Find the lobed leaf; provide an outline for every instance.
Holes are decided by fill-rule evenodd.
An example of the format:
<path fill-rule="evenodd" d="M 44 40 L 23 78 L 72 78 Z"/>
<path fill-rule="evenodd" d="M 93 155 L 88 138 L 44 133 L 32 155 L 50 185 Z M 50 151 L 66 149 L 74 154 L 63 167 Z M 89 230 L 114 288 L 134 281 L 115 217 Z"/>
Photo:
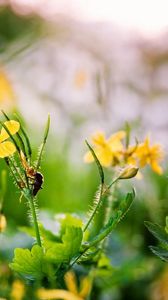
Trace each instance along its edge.
<path fill-rule="evenodd" d="M 43 258 L 44 256 L 43 251 L 41 247 L 37 245 L 34 245 L 31 250 L 27 249 L 16 248 L 14 253 L 14 257 L 13 261 L 10 265 L 10 268 L 15 271 L 24 275 L 25 275 L 26 278 L 33 279 L 41 279 L 43 276 Z"/>
<path fill-rule="evenodd" d="M 65 230 L 65 232 L 62 237 L 62 243 L 48 241 L 44 242 L 44 244 L 46 248 L 46 253 L 45 258 L 46 260 L 56 264 L 69 262 L 72 258 L 78 254 L 80 249 L 81 244 L 83 235 L 82 230 L 80 227 L 67 226 Z"/>

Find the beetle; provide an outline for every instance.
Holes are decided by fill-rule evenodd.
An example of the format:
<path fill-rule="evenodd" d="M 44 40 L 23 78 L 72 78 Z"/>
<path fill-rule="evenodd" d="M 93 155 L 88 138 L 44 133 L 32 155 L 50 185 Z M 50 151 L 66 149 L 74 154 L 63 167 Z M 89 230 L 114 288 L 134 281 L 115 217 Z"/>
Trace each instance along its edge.
<path fill-rule="evenodd" d="M 36 195 L 41 188 L 42 190 L 42 185 L 44 181 L 43 175 L 39 172 L 36 172 L 34 175 L 33 190 L 33 196 L 37 196 Z"/>

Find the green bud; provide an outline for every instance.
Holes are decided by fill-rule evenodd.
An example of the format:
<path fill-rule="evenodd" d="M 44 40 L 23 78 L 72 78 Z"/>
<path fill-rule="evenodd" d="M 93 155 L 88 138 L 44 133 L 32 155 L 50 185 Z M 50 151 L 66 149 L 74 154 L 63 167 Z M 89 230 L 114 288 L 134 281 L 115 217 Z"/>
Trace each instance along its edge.
<path fill-rule="evenodd" d="M 123 169 L 119 175 L 118 179 L 128 179 L 132 178 L 136 176 L 139 169 L 140 168 L 138 168 L 134 166 L 127 166 L 127 167 Z"/>

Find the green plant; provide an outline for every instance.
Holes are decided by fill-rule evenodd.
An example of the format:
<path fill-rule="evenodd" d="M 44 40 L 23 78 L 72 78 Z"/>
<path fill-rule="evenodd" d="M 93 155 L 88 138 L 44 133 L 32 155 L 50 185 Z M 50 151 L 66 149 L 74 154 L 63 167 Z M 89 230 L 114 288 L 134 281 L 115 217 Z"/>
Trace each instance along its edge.
<path fill-rule="evenodd" d="M 162 260 L 166 262 L 168 262 L 168 217 L 166 217 L 166 223 L 165 227 L 163 226 L 158 225 L 158 224 L 147 221 L 145 221 L 145 224 L 147 228 L 151 233 L 157 240 L 159 243 L 159 245 L 157 246 L 149 246 L 149 247 L 153 253 L 157 256 Z"/>
<path fill-rule="evenodd" d="M 45 224 L 39 223 L 38 216 L 38 207 L 37 196 L 43 183 L 43 175 L 38 171 L 41 167 L 41 161 L 49 130 L 50 118 L 48 118 L 42 143 L 40 147 L 37 159 L 34 163 L 32 160 L 32 148 L 29 138 L 18 117 L 11 121 L 7 115 L 3 113 L 7 121 L 1 123 L 3 129 L 1 130 L 0 137 L 2 141 L 0 145 L 0 151 L 3 150 L 1 156 L 5 161 L 11 172 L 14 182 L 25 199 L 29 212 L 29 216 L 31 223 L 31 227 L 20 227 L 21 231 L 33 237 L 35 241 L 30 249 L 16 248 L 14 252 L 14 256 L 13 260 L 10 264 L 10 268 L 15 272 L 33 284 L 34 296 L 38 292 L 40 287 L 54 289 L 65 289 L 65 276 L 79 265 L 81 266 L 92 280 L 96 273 L 94 270 L 98 270 L 103 267 L 109 269 L 111 268 L 109 260 L 105 253 L 107 242 L 107 238 L 113 231 L 128 211 L 135 197 L 134 189 L 130 192 L 122 199 L 113 200 L 113 190 L 118 182 L 136 176 L 138 169 L 135 165 L 126 165 L 124 168 L 117 172 L 111 182 L 107 182 L 103 168 L 94 150 L 86 140 L 86 143 L 98 169 L 100 179 L 100 183 L 90 210 L 86 217 L 81 218 L 71 215 L 66 215 L 60 221 L 60 227 L 56 233 L 45 228 Z M 96 226 L 96 219 L 101 214 L 101 229 Z M 8 147 L 3 149 L 3 143 L 7 143 Z M 115 205 L 108 205 L 114 202 Z M 48 291 L 39 291 L 42 293 Z"/>

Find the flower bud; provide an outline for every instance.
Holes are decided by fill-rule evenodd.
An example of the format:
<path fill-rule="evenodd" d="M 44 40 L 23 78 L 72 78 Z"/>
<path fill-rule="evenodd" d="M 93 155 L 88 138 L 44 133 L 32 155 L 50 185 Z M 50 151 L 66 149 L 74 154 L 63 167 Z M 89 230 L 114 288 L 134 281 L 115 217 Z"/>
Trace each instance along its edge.
<path fill-rule="evenodd" d="M 133 166 L 127 166 L 127 167 L 123 169 L 119 175 L 118 179 L 128 179 L 132 178 L 136 176 L 139 169 L 137 167 Z"/>
<path fill-rule="evenodd" d="M 0 214 L 0 233 L 4 232 L 6 228 L 7 224 L 6 217 L 2 214 Z"/>

